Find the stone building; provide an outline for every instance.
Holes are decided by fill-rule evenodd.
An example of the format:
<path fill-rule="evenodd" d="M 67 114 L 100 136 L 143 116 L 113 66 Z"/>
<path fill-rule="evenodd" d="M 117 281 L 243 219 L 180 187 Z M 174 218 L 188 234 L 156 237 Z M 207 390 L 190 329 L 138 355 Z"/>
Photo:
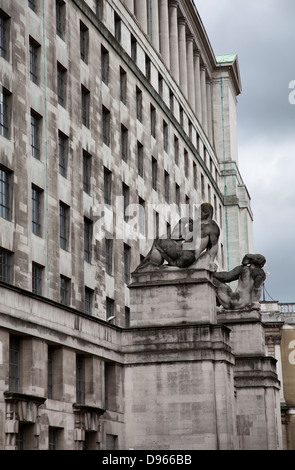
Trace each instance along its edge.
<path fill-rule="evenodd" d="M 47 1 L 41 0 L 0 0 L 0 180 L 0 449 L 100 449 L 124 448 L 124 332 L 128 331 L 133 313 L 130 309 L 130 274 L 146 254 L 154 236 L 167 232 L 182 214 L 195 216 L 196 209 L 204 200 L 214 206 L 214 217 L 221 229 L 218 263 L 221 268 L 230 269 L 240 263 L 243 255 L 252 250 L 252 216 L 249 196 L 238 169 L 236 106 L 241 87 L 237 55 L 215 56 L 196 8 L 192 0 L 66 0 Z"/>

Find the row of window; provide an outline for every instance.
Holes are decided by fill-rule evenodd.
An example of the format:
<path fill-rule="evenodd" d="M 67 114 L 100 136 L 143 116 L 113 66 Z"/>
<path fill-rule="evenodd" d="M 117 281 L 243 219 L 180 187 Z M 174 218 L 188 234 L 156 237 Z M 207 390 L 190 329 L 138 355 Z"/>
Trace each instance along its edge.
<path fill-rule="evenodd" d="M 47 350 L 48 354 L 47 359 L 47 399 L 61 400 L 63 396 L 62 385 L 64 379 L 62 376 L 61 358 L 62 348 L 48 345 Z M 25 345 L 21 336 L 10 335 L 9 342 L 9 392 L 22 392 L 22 377 L 24 373 L 22 366 L 22 361 L 25 354 Z M 88 372 L 87 365 L 94 358 L 81 354 L 76 354 L 76 364 L 75 383 L 76 395 L 73 403 L 87 406 L 86 389 L 87 384 L 91 381 L 93 382 L 96 375 Z M 105 409 L 116 411 L 117 407 L 116 389 L 115 385 L 117 380 L 120 380 L 117 373 L 115 364 L 104 362 L 104 376 L 105 400 L 103 405 Z M 19 450 L 30 448 L 30 424 L 20 421 L 18 433 L 16 437 L 16 444 Z M 56 450 L 61 446 L 63 428 L 49 427 L 49 450 Z M 91 434 L 85 436 L 84 448 L 95 448 L 97 435 Z M 106 436 L 108 448 L 116 448 L 115 443 L 117 436 L 110 434 Z M 93 389 L 94 393 L 98 399 L 102 400 L 101 391 L 101 385 L 93 383 Z"/>

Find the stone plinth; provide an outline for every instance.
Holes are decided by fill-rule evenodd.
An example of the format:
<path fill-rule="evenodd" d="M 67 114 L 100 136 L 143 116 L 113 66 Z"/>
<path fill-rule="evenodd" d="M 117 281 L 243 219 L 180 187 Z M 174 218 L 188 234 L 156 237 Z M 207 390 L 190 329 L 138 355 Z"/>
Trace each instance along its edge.
<path fill-rule="evenodd" d="M 216 324 L 216 298 L 210 272 L 204 269 L 182 269 L 170 267 L 162 267 L 152 271 L 132 274 L 132 282 L 129 286 L 130 290 L 131 327 L 141 327 L 154 325 L 175 325 L 196 323 L 200 324 L 205 323 Z"/>
<path fill-rule="evenodd" d="M 263 325 L 261 321 L 261 315 L 260 310 L 255 310 L 251 309 L 245 310 L 230 310 L 222 309 L 217 311 L 217 320 L 219 324 L 226 325 L 231 331 L 231 346 L 234 354 L 239 355 L 265 355 L 265 337 Z"/>

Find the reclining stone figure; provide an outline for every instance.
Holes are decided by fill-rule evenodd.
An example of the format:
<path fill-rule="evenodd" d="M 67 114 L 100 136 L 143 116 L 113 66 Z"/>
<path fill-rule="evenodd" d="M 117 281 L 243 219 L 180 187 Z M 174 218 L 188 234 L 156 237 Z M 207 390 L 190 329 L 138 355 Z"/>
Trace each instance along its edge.
<path fill-rule="evenodd" d="M 137 268 L 135 272 L 144 271 L 148 271 L 159 267 L 166 261 L 169 266 L 173 266 L 181 268 L 196 267 L 204 268 L 213 272 L 217 270 L 214 261 L 218 251 L 218 242 L 220 234 L 220 229 L 214 220 L 212 220 L 213 214 L 213 208 L 211 204 L 207 203 L 201 204 L 200 219 L 200 227 L 190 218 L 181 218 L 174 228 L 170 236 L 160 237 L 155 240 L 150 251 L 145 258 Z M 200 233 L 198 235 L 198 228 Z"/>
<path fill-rule="evenodd" d="M 259 301 L 266 276 L 264 270 L 262 269 L 265 264 L 266 260 L 264 256 L 259 254 L 246 254 L 242 261 L 242 265 L 238 266 L 229 272 L 217 272 L 213 274 L 213 281 L 216 291 L 217 298 L 221 305 L 226 309 L 234 310 L 247 308 L 260 309 Z M 234 292 L 226 283 L 230 282 L 238 280 L 238 284 L 237 288 Z"/>

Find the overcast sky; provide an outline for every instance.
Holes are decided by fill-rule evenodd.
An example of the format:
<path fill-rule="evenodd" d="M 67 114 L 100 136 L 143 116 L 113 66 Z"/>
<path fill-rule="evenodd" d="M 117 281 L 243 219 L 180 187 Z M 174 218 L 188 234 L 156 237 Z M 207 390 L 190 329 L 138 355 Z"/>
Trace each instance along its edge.
<path fill-rule="evenodd" d="M 289 87 L 290 82 L 295 81 L 295 0 L 194 0 L 214 51 L 215 55 L 238 53 L 242 84 L 242 93 L 238 98 L 238 123 L 239 165 L 243 179 L 251 195 L 254 218 L 254 252 L 263 254 L 267 260 L 265 269 L 267 276 L 265 287 L 268 293 L 266 300 L 274 299 L 280 302 L 295 302 L 295 111 L 295 104 L 289 103 L 289 96 L 292 91 Z"/>

